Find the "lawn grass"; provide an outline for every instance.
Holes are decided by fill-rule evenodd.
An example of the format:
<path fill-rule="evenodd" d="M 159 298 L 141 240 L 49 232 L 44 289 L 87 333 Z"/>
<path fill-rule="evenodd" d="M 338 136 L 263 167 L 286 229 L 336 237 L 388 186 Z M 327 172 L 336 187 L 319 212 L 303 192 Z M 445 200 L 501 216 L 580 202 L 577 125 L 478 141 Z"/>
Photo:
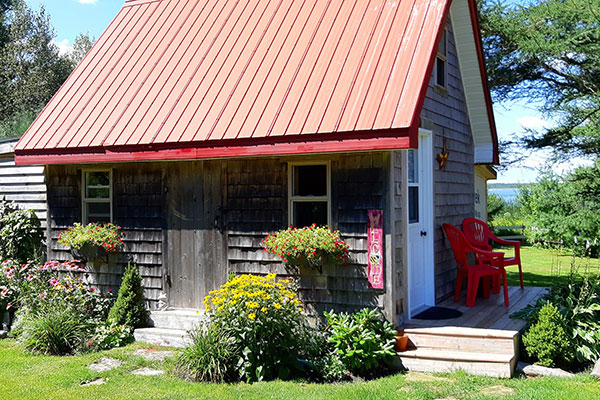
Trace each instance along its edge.
<path fill-rule="evenodd" d="M 524 282 L 525 286 L 539 286 L 548 287 L 558 283 L 562 283 L 567 281 L 572 269 L 579 275 L 590 274 L 598 274 L 600 271 L 600 259 L 591 258 L 573 257 L 573 255 L 558 250 L 546 249 L 530 246 L 525 246 L 521 248 L 521 257 Z M 518 266 L 511 266 L 506 268 L 508 285 L 515 286 L 519 285 Z M 506 249 L 507 253 L 507 257 L 511 256 L 511 249 Z"/>
<path fill-rule="evenodd" d="M 519 378 L 508 380 L 470 376 L 461 372 L 443 375 L 399 374 L 368 382 L 329 385 L 279 381 L 266 383 L 221 385 L 191 383 L 183 381 L 169 374 L 157 377 L 133 376 L 129 372 L 142 366 L 168 368 L 169 363 L 149 362 L 132 354 L 133 350 L 149 346 L 141 344 L 134 344 L 121 349 L 79 356 L 65 357 L 38 356 L 24 352 L 20 346 L 11 340 L 0 340 L 0 399 L 6 400 L 49 399 L 194 399 L 294 399 L 430 399 L 445 398 L 468 399 L 566 399 L 570 400 L 600 398 L 600 383 L 586 374 L 581 374 L 571 379 L 549 378 L 531 379 Z M 102 373 L 91 372 L 86 366 L 104 356 L 109 356 L 122 360 L 124 365 L 114 370 Z M 81 387 L 81 382 L 103 377 L 108 383 L 98 386 Z M 506 392 L 505 396 L 498 396 L 501 392 Z"/>

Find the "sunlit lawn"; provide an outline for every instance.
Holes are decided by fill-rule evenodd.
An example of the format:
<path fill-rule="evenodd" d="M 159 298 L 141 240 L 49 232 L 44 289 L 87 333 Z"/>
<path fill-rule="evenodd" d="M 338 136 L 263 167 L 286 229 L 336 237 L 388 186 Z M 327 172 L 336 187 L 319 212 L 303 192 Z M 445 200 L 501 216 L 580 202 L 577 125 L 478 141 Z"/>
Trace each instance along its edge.
<path fill-rule="evenodd" d="M 588 274 L 598 274 L 600 270 L 600 259 L 590 258 L 573 257 L 573 255 L 556 250 L 544 249 L 530 246 L 526 246 L 521 249 L 521 255 L 524 283 L 527 286 L 551 286 L 556 283 L 566 281 L 571 273 L 572 269 L 577 273 L 581 275 Z M 507 267 L 507 280 L 509 285 L 519 285 L 518 266 Z M 507 248 L 507 257 L 511 255 L 511 250 Z"/>
<path fill-rule="evenodd" d="M 399 374 L 373 381 L 331 385 L 276 381 L 267 383 L 218 385 L 185 382 L 169 374 L 156 377 L 132 376 L 131 371 L 143 366 L 168 369 L 168 363 L 148 362 L 132 354 L 133 350 L 145 346 L 137 344 L 121 349 L 81 356 L 62 357 L 37 356 L 26 353 L 13 340 L 0 340 L 0 400 L 53 399 L 129 399 L 294 399 L 442 399 L 555 399 L 584 400 L 600 398 L 600 383 L 584 373 L 572 379 L 547 378 L 541 379 L 531 379 L 519 378 L 507 380 L 470 376 L 460 372 L 448 375 Z M 104 356 L 109 356 L 122 360 L 124 365 L 114 370 L 101 373 L 92 372 L 85 366 Z M 101 377 L 107 381 L 105 385 L 84 387 L 80 383 Z"/>

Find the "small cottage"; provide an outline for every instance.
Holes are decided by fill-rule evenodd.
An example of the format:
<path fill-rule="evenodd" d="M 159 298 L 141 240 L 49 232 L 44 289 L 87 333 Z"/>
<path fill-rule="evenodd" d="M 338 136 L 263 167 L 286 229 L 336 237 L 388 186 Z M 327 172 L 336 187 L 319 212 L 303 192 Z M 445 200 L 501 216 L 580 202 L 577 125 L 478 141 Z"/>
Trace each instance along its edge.
<path fill-rule="evenodd" d="M 442 222 L 457 224 L 474 214 L 475 168 L 498 162 L 496 131 L 487 84 L 475 0 L 259 0 L 126 0 L 118 15 L 16 146 L 16 164 L 45 164 L 47 190 L 49 259 L 69 259 L 69 252 L 56 241 L 58 233 L 76 222 L 113 221 L 126 232 L 123 253 L 95 269 L 99 286 L 114 286 L 128 260 L 139 266 L 149 307 L 202 308 L 203 296 L 226 281 L 229 273 L 288 274 L 280 260 L 260 248 L 263 237 L 287 226 L 326 225 L 338 230 L 350 248 L 350 264 L 300 275 L 301 295 L 311 313 L 379 306 L 396 323 L 452 294 L 457 273 L 441 229 Z"/>

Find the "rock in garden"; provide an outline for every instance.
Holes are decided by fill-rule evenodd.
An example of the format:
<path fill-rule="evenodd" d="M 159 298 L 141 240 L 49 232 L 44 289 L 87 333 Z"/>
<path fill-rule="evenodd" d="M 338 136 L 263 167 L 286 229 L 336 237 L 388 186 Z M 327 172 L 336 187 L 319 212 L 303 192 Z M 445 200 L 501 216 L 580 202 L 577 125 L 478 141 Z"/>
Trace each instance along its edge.
<path fill-rule="evenodd" d="M 600 358 L 595 364 L 590 374 L 594 377 L 598 379 L 600 379 Z"/>
<path fill-rule="evenodd" d="M 99 378 L 91 380 L 82 382 L 80 385 L 81 386 L 96 386 L 105 384 L 108 380 L 107 378 L 106 380 L 103 378 Z"/>
<path fill-rule="evenodd" d="M 97 362 L 89 365 L 88 368 L 93 371 L 98 372 L 105 372 L 120 367 L 122 364 L 122 362 L 116 359 L 108 357 L 103 357 Z"/>
<path fill-rule="evenodd" d="M 146 368 L 141 368 L 136 370 L 132 372 L 132 374 L 142 376 L 158 376 L 164 374 L 164 371 L 160 370 L 153 369 L 145 367 Z"/>
<path fill-rule="evenodd" d="M 161 362 L 168 358 L 173 357 L 173 351 L 161 351 L 156 349 L 150 348 L 152 349 L 140 349 L 136 350 L 133 354 L 137 356 L 143 357 L 146 361 L 159 361 Z"/>
<path fill-rule="evenodd" d="M 3 339 L 7 337 L 8 333 L 8 331 L 4 330 L 0 330 L 0 339 Z"/>
<path fill-rule="evenodd" d="M 506 386 L 500 385 L 496 385 L 494 386 L 486 387 L 481 390 L 481 392 L 483 395 L 495 397 L 501 397 L 511 395 L 515 394 L 514 393 L 514 389 Z"/>
<path fill-rule="evenodd" d="M 517 372 L 521 372 L 525 375 L 529 377 L 547 376 L 554 377 L 574 377 L 574 374 L 568 372 L 558 368 L 550 368 L 537 365 L 519 362 L 516 368 Z"/>

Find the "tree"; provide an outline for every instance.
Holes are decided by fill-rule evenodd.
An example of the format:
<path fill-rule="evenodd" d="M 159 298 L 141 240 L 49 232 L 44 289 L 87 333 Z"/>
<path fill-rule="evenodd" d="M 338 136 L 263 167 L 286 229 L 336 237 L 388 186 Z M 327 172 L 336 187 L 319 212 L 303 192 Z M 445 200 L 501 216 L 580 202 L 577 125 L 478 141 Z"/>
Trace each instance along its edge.
<path fill-rule="evenodd" d="M 96 40 L 93 36 L 90 36 L 89 32 L 84 33 L 80 33 L 75 39 L 73 43 L 73 48 L 69 55 L 69 58 L 73 64 L 73 68 L 77 66 L 82 60 L 94 44 Z"/>
<path fill-rule="evenodd" d="M 50 99 L 66 79 L 72 70 L 72 63 L 68 58 L 60 55 L 57 47 L 53 42 L 54 34 L 49 18 L 42 7 L 38 13 L 30 9 L 23 0 L 0 0 L 0 22 L 2 27 L 0 33 L 4 31 L 5 37 L 4 42 L 0 42 L 0 121 L 4 121 L 18 114 L 30 112 L 38 112 Z"/>
<path fill-rule="evenodd" d="M 600 153 L 600 0 L 532 0 L 525 2 L 510 2 L 506 0 L 479 0 L 483 41 L 491 90 L 495 100 L 527 100 L 542 104 L 541 111 L 558 120 L 558 125 L 542 132 L 530 132 L 524 141 L 529 148 L 553 148 L 560 156 L 583 155 L 596 159 Z"/>

